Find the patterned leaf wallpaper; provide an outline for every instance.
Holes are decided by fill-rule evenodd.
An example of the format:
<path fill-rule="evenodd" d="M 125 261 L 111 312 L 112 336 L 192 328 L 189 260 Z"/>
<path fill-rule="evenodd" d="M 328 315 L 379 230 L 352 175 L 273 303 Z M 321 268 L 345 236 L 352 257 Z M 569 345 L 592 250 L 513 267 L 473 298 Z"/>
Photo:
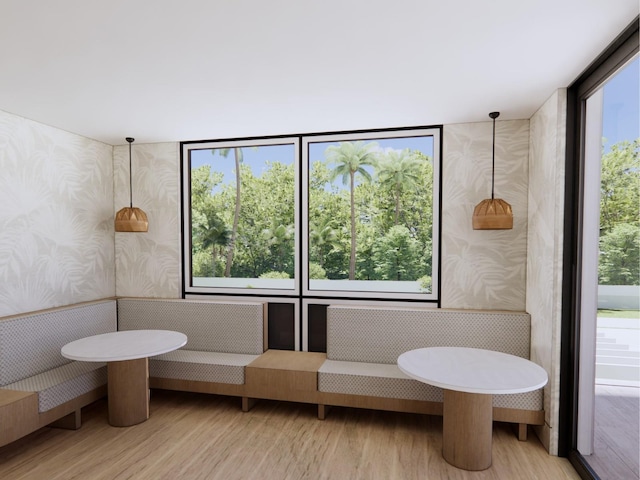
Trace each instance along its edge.
<path fill-rule="evenodd" d="M 528 240 L 526 309 L 531 315 L 532 328 L 531 339 L 531 358 L 549 372 L 549 382 L 545 388 L 545 406 L 546 426 L 540 436 L 551 453 L 557 454 L 558 442 L 557 424 L 558 420 L 560 369 L 560 338 L 562 295 L 562 257 L 564 206 L 564 167 L 566 136 L 566 90 L 559 90 L 546 102 L 530 120 Z"/>
<path fill-rule="evenodd" d="M 59 306 L 115 295 L 113 211 L 113 179 L 112 147 L 99 142 L 53 128 L 0 111 L 0 316 Z"/>
<path fill-rule="evenodd" d="M 511 204 L 514 215 L 513 230 L 472 230 L 472 219 L 473 209 L 482 199 L 491 198 L 492 147 L 492 122 L 449 125 L 444 126 L 443 147 L 442 256 L 442 308 L 455 308 L 506 310 L 524 311 L 525 307 L 525 285 L 527 238 L 527 211 L 529 124 L 528 120 L 506 121 L 497 120 L 496 125 L 495 181 L 495 198 L 501 198 Z"/>
<path fill-rule="evenodd" d="M 180 184 L 179 147 L 178 143 L 140 144 L 132 143 L 132 161 L 133 205 L 144 210 L 149 219 L 149 231 L 145 233 L 115 233 L 116 269 L 116 295 L 123 296 L 166 298 L 179 298 L 181 294 L 180 207 Z M 129 146 L 114 146 L 114 183 L 115 195 L 114 212 L 129 205 Z"/>

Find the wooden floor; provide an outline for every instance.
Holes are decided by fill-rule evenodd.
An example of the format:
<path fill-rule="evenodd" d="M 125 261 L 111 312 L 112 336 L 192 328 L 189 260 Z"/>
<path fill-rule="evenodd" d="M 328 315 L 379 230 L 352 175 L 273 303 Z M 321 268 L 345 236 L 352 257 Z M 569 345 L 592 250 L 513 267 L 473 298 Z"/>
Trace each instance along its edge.
<path fill-rule="evenodd" d="M 493 465 L 483 472 L 465 472 L 449 465 L 442 459 L 442 417 L 342 408 L 333 408 L 325 421 L 318 420 L 315 405 L 260 401 L 247 413 L 241 412 L 239 398 L 164 391 L 153 391 L 150 420 L 138 425 L 124 428 L 110 427 L 107 422 L 106 401 L 102 400 L 83 410 L 83 427 L 78 431 L 69 431 L 46 428 L 0 449 L 0 480 L 141 479 L 349 479 L 528 479 L 555 480 L 579 478 L 567 459 L 549 456 L 532 432 L 527 442 L 519 442 L 508 424 L 495 423 L 493 437 Z"/>
<path fill-rule="evenodd" d="M 640 388 L 602 385 L 596 385 L 594 428 L 594 454 L 584 457 L 590 465 L 602 480 L 637 480 L 640 476 Z"/>

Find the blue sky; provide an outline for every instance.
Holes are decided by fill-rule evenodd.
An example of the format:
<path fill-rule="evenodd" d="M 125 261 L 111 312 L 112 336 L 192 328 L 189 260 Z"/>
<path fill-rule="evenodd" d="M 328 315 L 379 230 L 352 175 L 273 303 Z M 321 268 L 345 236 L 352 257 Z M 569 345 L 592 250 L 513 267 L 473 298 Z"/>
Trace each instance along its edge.
<path fill-rule="evenodd" d="M 259 177 L 266 168 L 266 161 L 279 161 L 290 165 L 294 158 L 294 146 L 290 144 L 286 145 L 262 146 L 258 148 L 243 147 L 243 164 L 250 166 L 254 175 Z M 217 153 L 213 156 L 210 149 L 204 150 L 193 150 L 191 154 L 191 168 L 194 169 L 205 164 L 212 164 L 212 170 L 224 173 L 224 183 L 235 182 L 233 153 L 231 151 L 226 158 Z M 381 148 L 385 149 L 389 148 L 400 149 L 407 148 L 420 151 L 433 158 L 433 137 L 406 137 L 402 138 L 371 140 L 366 141 L 376 141 Z M 326 148 L 331 145 L 337 145 L 339 142 L 319 142 L 310 144 L 309 155 L 311 162 L 323 159 L 323 155 Z M 342 184 L 338 178 L 335 185 Z"/>
<path fill-rule="evenodd" d="M 640 58 L 636 56 L 636 59 L 627 65 L 604 85 L 603 114 L 603 137 L 605 141 L 605 152 L 610 150 L 611 145 L 624 140 L 632 141 L 640 137 Z"/>

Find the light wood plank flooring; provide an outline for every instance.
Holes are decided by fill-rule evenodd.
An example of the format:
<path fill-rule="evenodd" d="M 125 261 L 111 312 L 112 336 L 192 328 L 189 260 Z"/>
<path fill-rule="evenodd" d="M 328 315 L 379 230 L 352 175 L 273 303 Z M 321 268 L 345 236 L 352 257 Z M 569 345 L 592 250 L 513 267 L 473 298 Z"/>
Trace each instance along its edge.
<path fill-rule="evenodd" d="M 549 456 L 531 431 L 528 442 L 519 442 L 508 424 L 495 423 L 493 435 L 493 465 L 483 472 L 465 472 L 449 465 L 442 458 L 442 417 L 342 408 L 333 408 L 324 422 L 316 418 L 317 411 L 315 405 L 267 401 L 259 401 L 250 412 L 242 413 L 239 398 L 165 391 L 153 391 L 150 420 L 138 425 L 124 428 L 110 427 L 107 422 L 106 401 L 101 400 L 83 410 L 83 426 L 77 432 L 46 428 L 0 449 L 0 478 L 4 480 L 33 479 L 64 480 L 173 479 L 386 479 L 579 479 L 567 459 Z"/>
<path fill-rule="evenodd" d="M 640 388 L 618 386 L 596 385 L 594 425 L 594 454 L 584 457 L 602 480 L 637 480 L 640 476 L 639 464 L 640 460 Z"/>

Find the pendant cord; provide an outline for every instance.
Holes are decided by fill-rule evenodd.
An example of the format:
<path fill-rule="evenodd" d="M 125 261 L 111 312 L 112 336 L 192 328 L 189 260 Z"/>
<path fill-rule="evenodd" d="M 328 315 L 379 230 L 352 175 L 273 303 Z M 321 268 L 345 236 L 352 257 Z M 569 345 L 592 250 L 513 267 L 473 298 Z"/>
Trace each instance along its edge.
<path fill-rule="evenodd" d="M 492 183 L 491 198 L 493 201 L 494 197 L 494 188 L 495 166 L 495 118 L 493 118 L 493 137 L 492 158 Z"/>
<path fill-rule="evenodd" d="M 496 119 L 500 114 L 500 112 L 489 112 L 489 117 L 493 119 L 493 133 L 492 156 L 492 177 L 491 196 L 491 200 L 494 200 L 494 194 L 495 172 L 495 133 Z"/>
<path fill-rule="evenodd" d="M 129 160 L 130 186 L 130 207 L 132 208 L 133 205 L 132 200 L 132 174 L 131 170 L 132 166 L 132 158 L 131 151 L 132 147 L 130 142 L 129 144 Z"/>
<path fill-rule="evenodd" d="M 132 146 L 131 146 L 135 139 L 127 136 L 126 140 L 129 144 L 129 165 L 130 187 L 130 208 L 133 208 L 132 195 Z"/>

